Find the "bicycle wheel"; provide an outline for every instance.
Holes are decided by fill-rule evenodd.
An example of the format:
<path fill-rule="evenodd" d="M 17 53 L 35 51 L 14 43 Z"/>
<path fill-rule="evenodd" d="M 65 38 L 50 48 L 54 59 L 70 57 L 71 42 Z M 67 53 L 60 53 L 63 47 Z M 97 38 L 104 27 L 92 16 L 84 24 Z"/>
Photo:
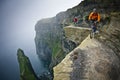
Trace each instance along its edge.
<path fill-rule="evenodd" d="M 93 37 L 93 33 L 92 35 L 93 32 L 91 30 L 90 35 L 90 39 L 94 38 Z"/>
<path fill-rule="evenodd" d="M 95 36 L 95 31 L 94 33 L 93 28 L 90 33 L 90 39 L 94 38 Z"/>

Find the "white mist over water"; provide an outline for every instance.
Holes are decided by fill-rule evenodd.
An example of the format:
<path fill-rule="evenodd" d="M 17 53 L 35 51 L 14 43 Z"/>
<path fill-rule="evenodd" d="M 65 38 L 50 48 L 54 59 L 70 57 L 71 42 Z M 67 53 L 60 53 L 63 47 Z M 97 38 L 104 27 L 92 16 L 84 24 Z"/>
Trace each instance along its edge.
<path fill-rule="evenodd" d="M 24 50 L 25 54 L 29 57 L 31 62 L 32 62 L 34 69 L 36 72 L 37 73 L 41 72 L 40 67 L 39 59 L 37 58 L 34 39 L 35 35 L 35 25 L 37 21 L 43 18 L 53 17 L 54 16 L 58 13 L 62 11 L 64 11 L 77 5 L 82 1 L 80 0 L 0 0 L 0 72 L 0 80 L 18 80 L 19 78 L 19 68 L 16 52 L 17 54 L 17 49 L 20 48 Z"/>

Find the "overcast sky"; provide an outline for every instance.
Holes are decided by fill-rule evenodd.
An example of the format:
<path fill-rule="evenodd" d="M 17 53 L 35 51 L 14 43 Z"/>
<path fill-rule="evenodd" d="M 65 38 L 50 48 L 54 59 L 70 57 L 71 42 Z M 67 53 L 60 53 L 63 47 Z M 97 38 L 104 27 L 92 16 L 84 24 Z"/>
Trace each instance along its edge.
<path fill-rule="evenodd" d="M 43 18 L 53 17 L 54 16 L 58 13 L 62 11 L 66 11 L 69 8 L 71 8 L 77 5 L 82 1 L 80 0 L 0 0 L 0 72 L 1 70 L 0 75 L 3 77 L 0 77 L 0 80 L 17 80 L 16 77 L 17 79 L 19 75 L 17 71 L 19 71 L 19 69 L 17 60 L 16 51 L 18 48 L 22 48 L 27 55 L 28 53 L 29 58 L 31 58 L 35 59 L 34 55 L 33 55 L 35 52 L 34 38 L 35 36 L 35 25 L 37 21 Z M 35 62 L 37 61 L 32 61 Z M 12 71 L 12 75 L 11 73 Z"/>
<path fill-rule="evenodd" d="M 37 21 L 41 19 L 42 18 L 52 17 L 56 15 L 58 13 L 62 11 L 66 11 L 69 8 L 71 8 L 79 4 L 81 0 L 0 0 L 1 1 L 0 8 L 1 9 L 0 12 L 0 17 L 1 21 L 0 22 L 2 22 L 0 28 L 2 33 L 0 34 L 3 34 L 5 39 L 3 39 L 3 41 L 7 40 L 11 41 L 12 44 L 14 41 L 15 45 L 13 45 L 14 48 L 17 44 L 20 47 L 24 46 L 25 48 L 27 44 L 28 45 L 30 46 L 30 44 L 29 44 L 33 39 L 35 35 L 34 27 Z"/>

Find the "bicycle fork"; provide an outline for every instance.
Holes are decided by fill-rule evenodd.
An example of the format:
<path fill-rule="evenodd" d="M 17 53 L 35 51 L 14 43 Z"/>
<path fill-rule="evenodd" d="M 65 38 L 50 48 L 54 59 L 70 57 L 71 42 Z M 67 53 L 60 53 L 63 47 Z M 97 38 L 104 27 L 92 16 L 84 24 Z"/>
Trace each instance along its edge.
<path fill-rule="evenodd" d="M 90 37 L 91 39 L 95 37 L 95 33 L 93 29 L 92 28 L 90 35 Z"/>

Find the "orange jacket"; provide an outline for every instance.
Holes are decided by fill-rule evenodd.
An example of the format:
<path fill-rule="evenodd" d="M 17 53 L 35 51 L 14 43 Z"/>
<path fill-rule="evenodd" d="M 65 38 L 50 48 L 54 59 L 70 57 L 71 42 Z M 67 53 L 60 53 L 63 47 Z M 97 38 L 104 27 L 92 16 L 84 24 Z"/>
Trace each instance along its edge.
<path fill-rule="evenodd" d="M 97 20 L 99 23 L 100 19 L 100 14 L 98 13 L 91 12 L 89 16 L 89 20 Z"/>

